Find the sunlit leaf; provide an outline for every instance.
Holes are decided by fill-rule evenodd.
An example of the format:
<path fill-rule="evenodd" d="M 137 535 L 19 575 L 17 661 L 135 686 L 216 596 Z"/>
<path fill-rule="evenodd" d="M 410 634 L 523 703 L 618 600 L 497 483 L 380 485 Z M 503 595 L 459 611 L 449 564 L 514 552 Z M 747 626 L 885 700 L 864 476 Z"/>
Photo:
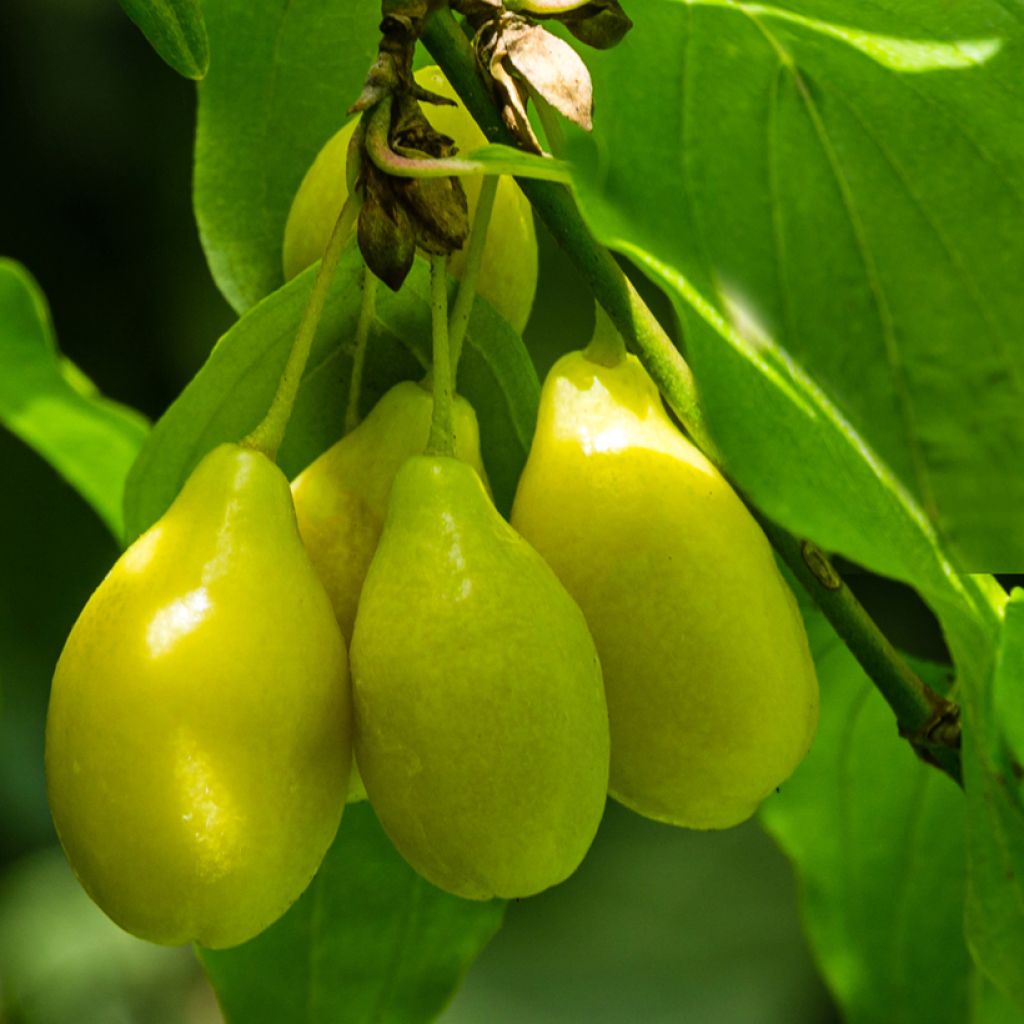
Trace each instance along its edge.
<path fill-rule="evenodd" d="M 856 5 L 832 0 L 750 3 L 715 0 L 650 0 L 632 14 L 636 28 L 617 49 L 590 57 L 597 113 L 593 137 L 569 129 L 569 154 L 583 211 L 600 238 L 635 259 L 674 293 L 684 320 L 686 344 L 714 434 L 735 477 L 772 517 L 882 572 L 906 577 L 902 554 L 877 505 L 850 500 L 850 471 L 823 424 L 816 390 L 915 502 L 957 564 L 972 571 L 1017 571 L 1024 567 L 1024 305 L 1018 299 L 1024 265 L 1024 133 L 1018 112 L 1024 107 L 1024 20 L 1018 5 L 975 0 L 937 6 L 929 0 L 892 0 Z"/>
<path fill-rule="evenodd" d="M 147 435 L 148 425 L 137 412 L 101 396 L 81 371 L 62 356 L 57 349 L 46 301 L 36 282 L 22 266 L 10 260 L 0 259 L 0 422 L 46 459 L 92 506 L 119 540 L 122 532 L 121 504 L 126 476 Z"/>
<path fill-rule="evenodd" d="M 792 531 L 918 589 L 939 617 L 956 664 L 963 723 L 971 873 L 987 904 L 1007 898 L 1007 881 L 975 856 L 1005 831 L 1022 827 L 1021 808 L 1003 806 L 1010 819 L 997 826 L 992 817 L 1001 768 L 989 753 L 1000 726 L 993 712 L 993 683 L 1002 598 L 990 580 L 960 575 L 964 568 L 1009 569 L 1024 565 L 1024 390 L 1024 306 L 1015 298 L 1024 269 L 1024 234 L 1016 230 L 1024 200 L 1024 82 L 1016 71 L 1024 48 L 1024 14 L 1012 5 L 973 0 L 942 9 L 918 0 L 851 6 L 829 0 L 751 4 L 698 0 L 651 0 L 623 45 L 591 60 L 598 114 L 593 138 L 570 130 L 568 152 L 584 213 L 598 237 L 636 261 L 673 296 L 709 423 L 732 475 L 762 509 Z M 1014 969 L 974 942 L 971 949 L 1005 988 Z M 1020 854 L 1012 854 L 1003 869 L 1024 873 Z"/>
<path fill-rule="evenodd" d="M 970 848 L 971 878 L 967 908 L 968 934 L 980 958 L 998 984 L 1024 1008 L 1024 591 L 1018 589 L 1008 604 L 988 714 L 983 721 L 984 729 L 971 736 L 970 780 L 974 782 L 969 808 L 972 823 Z"/>

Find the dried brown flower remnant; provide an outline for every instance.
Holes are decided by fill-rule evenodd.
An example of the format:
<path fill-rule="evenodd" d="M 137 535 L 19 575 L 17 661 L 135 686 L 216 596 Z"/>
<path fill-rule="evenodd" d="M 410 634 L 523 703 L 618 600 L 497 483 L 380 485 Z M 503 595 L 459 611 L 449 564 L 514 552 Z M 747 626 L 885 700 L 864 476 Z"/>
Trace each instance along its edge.
<path fill-rule="evenodd" d="M 506 14 L 483 25 L 476 35 L 477 60 L 493 80 L 501 98 L 503 120 L 527 148 L 540 152 L 541 148 L 528 119 L 526 103 L 531 88 L 563 115 L 586 130 L 591 130 L 593 97 L 590 75 L 583 61 L 570 46 L 541 27 L 519 16 Z"/>

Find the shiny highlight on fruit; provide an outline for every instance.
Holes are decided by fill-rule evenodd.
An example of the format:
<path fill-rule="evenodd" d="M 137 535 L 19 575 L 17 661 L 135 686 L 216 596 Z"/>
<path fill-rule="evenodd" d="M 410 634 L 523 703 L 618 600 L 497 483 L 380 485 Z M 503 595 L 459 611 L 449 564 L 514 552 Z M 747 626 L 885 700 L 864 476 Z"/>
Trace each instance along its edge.
<path fill-rule="evenodd" d="M 244 942 L 277 920 L 309 884 L 339 825 L 351 760 L 350 703 L 345 646 L 325 592 L 300 541 L 287 479 L 262 453 L 225 443 L 203 458 L 166 514 L 123 554 L 89 600 L 65 643 L 53 680 L 46 732 L 46 771 L 50 806 L 61 843 L 79 880 L 102 909 L 124 929 L 153 942 L 175 944 L 193 941 L 218 949 Z"/>
<path fill-rule="evenodd" d="M 577 351 L 560 359 L 543 386 L 536 434 L 513 506 L 512 524 L 543 555 L 584 611 L 602 661 L 612 736 L 610 793 L 624 804 L 650 818 L 693 828 L 724 828 L 745 821 L 802 760 L 814 736 L 818 711 L 817 681 L 800 614 L 762 531 L 721 474 L 683 435 L 666 414 L 655 385 L 634 356 L 625 356 L 610 366 Z"/>

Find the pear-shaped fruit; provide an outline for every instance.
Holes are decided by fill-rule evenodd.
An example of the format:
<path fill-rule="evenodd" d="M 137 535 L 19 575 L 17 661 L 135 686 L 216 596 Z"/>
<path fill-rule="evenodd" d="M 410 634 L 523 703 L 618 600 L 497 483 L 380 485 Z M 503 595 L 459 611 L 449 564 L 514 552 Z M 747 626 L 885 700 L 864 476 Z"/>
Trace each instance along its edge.
<path fill-rule="evenodd" d="M 411 456 L 422 453 L 428 442 L 433 406 L 432 392 L 422 384 L 406 381 L 392 387 L 357 427 L 329 448 L 293 481 L 292 488 L 301 538 L 329 596 L 346 643 L 350 643 L 361 588 L 382 531 L 392 482 L 401 465 Z M 481 457 L 477 419 L 467 400 L 455 395 L 453 402 L 455 453 L 475 469 L 486 487 L 486 476 Z M 349 787 L 348 801 L 365 799 L 366 793 L 357 764 L 353 764 Z"/>
<path fill-rule="evenodd" d="M 515 499 L 511 522 L 550 563 L 585 613 L 602 661 L 611 727 L 611 795 L 648 817 L 693 828 L 725 828 L 751 817 L 761 800 L 790 775 L 809 748 L 817 723 L 818 687 L 797 604 L 778 570 L 764 534 L 724 478 L 669 420 L 652 380 L 632 355 L 608 367 L 577 352 L 563 357 L 552 369 L 543 387 L 535 439 Z"/>
<path fill-rule="evenodd" d="M 457 459 L 418 455 L 403 465 L 394 482 L 384 531 L 363 587 L 352 645 L 356 752 L 370 799 L 386 831 L 409 863 L 433 883 L 460 896 L 479 899 L 528 896 L 561 881 L 576 868 L 591 843 L 603 812 L 608 770 L 608 725 L 599 664 L 583 615 L 542 559 L 497 513 L 474 470 Z"/>
<path fill-rule="evenodd" d="M 499 183 L 485 246 L 478 290 L 520 334 L 529 318 L 537 283 L 538 263 L 536 238 L 530 205 L 514 181 L 506 175 Z M 283 266 L 285 279 L 291 279 L 322 256 L 331 231 L 348 195 L 346 173 L 348 148 L 359 119 L 351 119 L 325 144 L 307 172 L 295 196 L 285 228 L 283 243 Z M 426 111 L 435 130 L 454 139 L 461 153 L 466 154 L 485 145 L 488 141 L 464 107 L 428 106 Z M 459 98 L 439 68 L 433 65 L 416 72 L 416 82 L 422 87 L 457 102 Z M 468 200 L 470 218 L 474 216 L 482 183 L 479 175 L 461 178 Z M 465 256 L 464 249 L 450 257 L 449 272 L 461 279 Z"/>
<path fill-rule="evenodd" d="M 53 680 L 46 734 L 46 765 L 51 811 L 70 863 L 91 897 L 122 927 L 153 942 L 176 944 L 192 940 L 217 948 L 247 941 L 278 918 L 307 886 L 334 836 L 340 819 L 351 761 L 350 708 L 345 647 L 329 601 L 299 538 L 287 479 L 266 456 L 237 445 L 222 445 L 203 458 L 166 514 L 123 554 L 85 606 L 68 639 Z"/>
<path fill-rule="evenodd" d="M 404 380 L 385 393 L 362 422 L 323 453 L 291 483 L 301 538 L 328 592 L 346 642 L 350 643 L 362 584 L 382 530 L 392 483 L 398 470 L 409 457 L 422 453 L 427 446 L 433 409 L 432 392 L 422 384 Z M 465 399 L 457 396 L 453 400 L 454 435 L 457 456 L 474 468 L 487 486 L 480 451 L 478 425 L 474 411 Z"/>

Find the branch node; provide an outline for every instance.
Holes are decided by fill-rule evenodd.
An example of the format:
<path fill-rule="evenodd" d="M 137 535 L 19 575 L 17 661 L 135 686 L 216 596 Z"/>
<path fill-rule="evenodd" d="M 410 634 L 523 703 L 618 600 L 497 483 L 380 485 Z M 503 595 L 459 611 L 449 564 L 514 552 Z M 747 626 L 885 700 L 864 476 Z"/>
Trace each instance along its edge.
<path fill-rule="evenodd" d="M 824 588 L 830 591 L 839 591 L 843 586 L 843 581 L 827 556 L 820 548 L 808 540 L 803 540 L 801 544 L 801 555 L 804 562 L 815 578 Z"/>

